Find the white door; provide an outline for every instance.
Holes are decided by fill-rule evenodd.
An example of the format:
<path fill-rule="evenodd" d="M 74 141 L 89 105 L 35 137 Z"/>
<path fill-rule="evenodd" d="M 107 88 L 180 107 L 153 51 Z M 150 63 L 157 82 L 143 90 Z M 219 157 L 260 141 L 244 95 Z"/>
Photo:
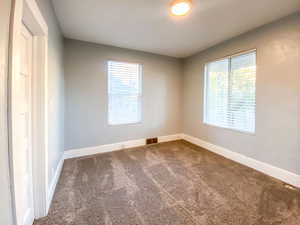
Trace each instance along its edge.
<path fill-rule="evenodd" d="M 33 50 L 33 36 L 23 24 L 22 26 L 20 37 L 20 72 L 15 80 L 17 89 L 13 104 L 15 104 L 15 115 L 12 119 L 16 125 L 12 132 L 13 137 L 14 159 L 15 181 L 17 224 L 20 225 L 32 225 L 34 218 L 33 196 L 32 171 L 32 122 L 31 113 L 32 109 L 31 100 L 31 86 Z"/>

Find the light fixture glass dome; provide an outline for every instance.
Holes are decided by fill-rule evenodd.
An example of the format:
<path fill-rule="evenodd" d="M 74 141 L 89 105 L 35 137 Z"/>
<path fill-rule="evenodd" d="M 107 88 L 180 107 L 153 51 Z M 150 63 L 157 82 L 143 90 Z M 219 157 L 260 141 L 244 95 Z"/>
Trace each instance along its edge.
<path fill-rule="evenodd" d="M 171 13 L 176 16 L 183 16 L 185 15 L 190 11 L 191 7 L 191 1 L 189 0 L 176 0 L 171 3 Z"/>

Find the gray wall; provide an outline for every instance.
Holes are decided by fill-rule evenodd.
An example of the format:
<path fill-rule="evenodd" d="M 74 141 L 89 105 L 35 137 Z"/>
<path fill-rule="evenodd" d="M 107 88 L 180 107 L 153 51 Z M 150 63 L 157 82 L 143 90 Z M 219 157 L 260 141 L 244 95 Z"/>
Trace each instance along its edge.
<path fill-rule="evenodd" d="M 48 97 L 49 130 L 49 146 L 48 144 L 49 151 L 48 155 L 49 165 L 49 185 L 51 185 L 51 181 L 55 172 L 60 159 L 64 150 L 64 76 L 63 53 L 64 49 L 63 44 L 63 38 L 53 9 L 51 0 L 37 0 L 37 3 L 40 9 L 43 16 L 47 23 L 49 31 L 48 52 L 48 84 L 49 90 L 48 94 L 49 98 Z"/>
<path fill-rule="evenodd" d="M 300 71 L 300 13 L 298 13 L 240 36 L 202 52 L 185 60 L 184 65 L 184 96 L 183 100 L 184 116 L 184 122 L 183 129 L 184 133 L 197 137 L 204 140 L 250 157 L 293 172 L 300 174 Z M 252 135 L 210 126 L 203 124 L 203 98 L 204 64 L 209 61 L 244 50 L 252 49 L 257 47 L 257 67 L 256 130 L 256 134 Z"/>
<path fill-rule="evenodd" d="M 9 172 L 9 164 L 7 139 L 7 97 L 7 79 L 8 57 L 8 51 L 9 29 L 9 23 L 11 4 L 11 0 L 0 0 L 0 25 L 1 29 L 0 36 L 0 108 L 0 147 L 0 194 L 1 198 L 0 203 L 0 224 L 7 225 L 12 225 L 13 221 L 11 203 L 10 181 Z"/>
<path fill-rule="evenodd" d="M 66 39 L 65 42 L 65 82 L 66 86 L 65 137 L 65 149 L 70 149 L 94 146 L 141 138 L 165 135 L 175 134 L 182 131 L 181 121 L 182 75 L 182 65 L 180 60 L 172 58 L 136 51 Z M 114 60 L 135 62 L 143 64 L 143 74 L 142 123 L 131 125 L 109 126 L 107 122 L 107 60 Z"/>

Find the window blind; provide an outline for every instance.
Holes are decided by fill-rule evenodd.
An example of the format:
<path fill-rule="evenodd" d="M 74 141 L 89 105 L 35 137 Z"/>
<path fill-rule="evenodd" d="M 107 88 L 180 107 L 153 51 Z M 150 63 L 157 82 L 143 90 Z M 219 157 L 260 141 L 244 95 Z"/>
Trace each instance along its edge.
<path fill-rule="evenodd" d="M 113 125 L 124 124 L 136 123 L 141 121 L 141 97 L 142 93 L 141 82 L 141 65 L 139 64 L 128 63 L 112 61 L 108 61 L 108 96 L 109 100 L 108 113 L 108 120 L 109 124 Z"/>
<path fill-rule="evenodd" d="M 246 53 L 234 56 L 206 64 L 205 79 L 205 103 L 204 122 L 213 125 L 253 133 L 255 132 L 255 107 L 256 109 L 255 96 L 256 68 L 256 51 Z"/>

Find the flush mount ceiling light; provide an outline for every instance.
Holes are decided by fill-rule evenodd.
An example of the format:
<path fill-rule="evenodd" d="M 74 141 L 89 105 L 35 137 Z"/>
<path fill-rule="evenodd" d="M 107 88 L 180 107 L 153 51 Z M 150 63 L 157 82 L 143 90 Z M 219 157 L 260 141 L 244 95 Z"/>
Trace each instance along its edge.
<path fill-rule="evenodd" d="M 187 15 L 190 10 L 191 10 L 192 4 L 191 0 L 174 0 L 171 4 L 171 13 L 176 16 L 183 16 Z"/>

